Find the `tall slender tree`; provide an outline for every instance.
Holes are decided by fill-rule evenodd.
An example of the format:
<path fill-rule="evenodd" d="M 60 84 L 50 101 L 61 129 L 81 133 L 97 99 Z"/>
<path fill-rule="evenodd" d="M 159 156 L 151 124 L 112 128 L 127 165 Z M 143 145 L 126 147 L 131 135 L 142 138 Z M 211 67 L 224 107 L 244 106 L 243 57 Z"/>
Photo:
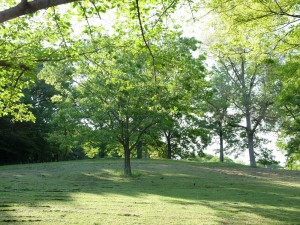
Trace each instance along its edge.
<path fill-rule="evenodd" d="M 243 129 L 246 133 L 247 139 L 247 144 L 251 166 L 256 168 L 256 163 L 254 147 L 255 135 L 259 127 L 263 125 L 263 121 L 267 118 L 274 101 L 274 97 L 272 94 L 271 90 L 268 89 L 269 81 L 267 76 L 269 71 L 267 66 L 263 63 L 252 61 L 246 58 L 246 51 L 243 49 L 239 49 L 235 52 L 235 56 L 234 58 L 228 55 L 225 55 L 220 58 L 219 70 L 218 68 L 217 73 L 221 74 L 227 77 L 229 83 L 223 85 L 229 85 L 229 89 L 233 90 L 230 102 L 236 111 L 239 118 L 245 119 L 243 121 L 235 120 L 229 121 L 229 125 Z"/>

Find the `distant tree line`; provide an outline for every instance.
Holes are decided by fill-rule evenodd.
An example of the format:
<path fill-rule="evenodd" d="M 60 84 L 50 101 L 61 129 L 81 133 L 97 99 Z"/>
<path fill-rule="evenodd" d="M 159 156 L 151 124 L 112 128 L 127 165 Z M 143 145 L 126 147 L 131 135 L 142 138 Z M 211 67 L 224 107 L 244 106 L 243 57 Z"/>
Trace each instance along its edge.
<path fill-rule="evenodd" d="M 252 168 L 258 163 L 265 164 L 275 163 L 272 149 L 267 149 L 266 133 L 273 132 L 278 134 L 277 145 L 286 155 L 288 167 L 295 168 L 300 161 L 299 66 L 299 1 L 235 1 L 212 0 L 191 2 L 173 1 L 154 1 L 150 4 L 138 1 L 129 1 L 121 5 L 118 1 L 95 2 L 91 1 L 56 1 L 48 5 L 42 0 L 33 2 L 23 1 L 15 6 L 13 0 L 2 3 L 6 10 L 0 11 L 0 164 L 40 162 L 100 157 L 124 157 L 124 174 L 131 175 L 130 157 L 170 158 L 189 158 L 204 156 L 207 147 L 216 136 L 219 143 L 219 159 L 222 163 L 226 155 L 233 154 L 237 155 L 247 150 Z M 177 8 L 185 6 L 195 13 L 202 7 L 208 9 L 213 19 L 209 49 L 204 49 L 203 44 L 194 38 L 184 38 L 179 25 L 170 26 L 168 19 Z M 95 24 L 94 20 L 112 9 L 116 10 L 112 33 L 106 26 Z M 205 58 L 208 54 L 215 59 L 214 67 L 208 69 L 205 65 Z M 54 6 L 72 2 L 67 10 Z M 74 29 L 74 21 L 78 22 L 80 29 Z M 40 11 L 49 7 L 46 12 Z"/>

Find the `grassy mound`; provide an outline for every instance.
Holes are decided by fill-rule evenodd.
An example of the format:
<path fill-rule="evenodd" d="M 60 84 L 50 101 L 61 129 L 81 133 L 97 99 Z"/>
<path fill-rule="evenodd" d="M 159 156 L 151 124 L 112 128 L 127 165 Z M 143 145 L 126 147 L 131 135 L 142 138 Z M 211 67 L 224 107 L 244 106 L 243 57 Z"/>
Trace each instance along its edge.
<path fill-rule="evenodd" d="M 235 164 L 205 163 L 158 160 L 132 160 L 134 174 L 133 178 L 123 177 L 123 160 L 93 160 L 21 165 L 5 166 L 0 167 L 0 224 L 56 224 L 110 224 L 185 224 L 189 225 L 196 224 L 300 224 L 300 171 L 269 170 L 260 168 L 255 169 Z"/>

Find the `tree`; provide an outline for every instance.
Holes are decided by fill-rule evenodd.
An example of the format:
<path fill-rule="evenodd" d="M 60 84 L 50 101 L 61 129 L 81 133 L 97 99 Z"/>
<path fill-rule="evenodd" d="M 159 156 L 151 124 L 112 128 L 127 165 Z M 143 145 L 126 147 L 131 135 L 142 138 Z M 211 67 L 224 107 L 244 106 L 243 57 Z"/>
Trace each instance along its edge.
<path fill-rule="evenodd" d="M 56 107 L 52 115 L 52 118 L 50 122 L 52 129 L 47 135 L 47 139 L 51 145 L 59 146 L 54 155 L 55 160 L 65 160 L 71 158 L 82 158 L 83 143 L 83 139 L 80 133 L 83 132 L 80 119 L 81 115 L 76 107 L 76 102 L 74 98 L 76 97 L 77 91 L 74 87 L 74 75 L 75 71 L 73 65 L 70 63 L 54 62 L 56 63 L 50 62 L 51 63 L 44 64 L 42 69 L 38 75 L 39 79 L 46 80 L 44 81 L 56 90 L 56 94 L 51 97 L 51 101 Z"/>
<path fill-rule="evenodd" d="M 197 43 L 194 39 L 176 38 L 177 33 L 171 32 L 167 34 L 163 33 L 152 37 L 156 41 L 152 43 L 151 47 L 155 56 L 153 65 L 153 56 L 149 55 L 147 48 L 141 49 L 142 41 L 131 38 L 135 33 L 125 33 L 126 39 L 115 36 L 102 37 L 98 44 L 101 50 L 82 59 L 72 66 L 75 70 L 73 70 L 72 79 L 67 87 L 62 87 L 58 80 L 64 78 L 60 74 L 68 67 L 64 66 L 49 65 L 44 67 L 43 76 L 49 83 L 54 76 L 53 84 L 58 84 L 60 90 L 67 94 L 65 98 L 62 94 L 62 101 L 60 112 L 65 112 L 64 115 L 71 119 L 67 124 L 73 124 L 74 130 L 81 138 L 78 144 L 90 143 L 92 149 L 95 144 L 107 143 L 123 149 L 124 163 L 124 171 L 125 175 L 131 175 L 130 157 L 133 151 L 139 144 L 144 136 L 154 125 L 163 121 L 167 112 L 172 113 L 179 111 L 190 112 L 190 105 L 195 100 L 192 92 L 204 85 L 202 58 L 193 58 L 191 50 L 197 49 Z M 93 43 L 86 42 L 85 49 L 93 48 Z M 198 90 L 200 96 L 206 94 Z M 109 43 L 117 43 L 117 47 Z"/>
<path fill-rule="evenodd" d="M 269 5 L 273 1 L 234 1 L 211 0 L 206 2 L 212 11 L 216 12 L 218 16 L 214 22 L 214 30 L 212 38 L 211 49 L 214 55 L 219 61 L 219 68 L 223 69 L 216 72 L 230 77 L 231 82 L 230 86 L 234 87 L 231 95 L 237 97 L 231 100 L 231 106 L 237 112 L 233 118 L 229 121 L 229 125 L 242 129 L 241 135 L 246 137 L 251 166 L 256 166 L 254 147 L 254 137 L 263 126 L 270 126 L 271 124 L 268 118 L 274 118 L 274 115 L 269 115 L 273 111 L 269 109 L 274 107 L 274 101 L 276 93 L 268 86 L 272 87 L 273 85 L 269 76 L 272 72 L 272 68 L 268 62 L 274 56 L 278 49 L 274 50 L 280 43 L 281 48 L 285 47 L 281 42 L 286 36 L 280 36 L 278 32 L 274 32 L 274 29 L 280 28 L 283 17 L 279 19 L 272 17 L 264 19 L 252 20 L 248 23 L 239 21 L 240 16 L 249 15 L 247 16 L 255 15 L 255 12 L 260 13 L 260 7 L 264 8 L 261 4 Z"/>
<path fill-rule="evenodd" d="M 117 142 L 123 147 L 124 161 L 124 175 L 131 175 L 131 170 L 130 159 L 132 150 L 136 147 L 144 134 L 152 126 L 159 122 L 159 118 L 156 114 L 155 110 L 155 106 L 151 100 L 155 94 L 155 87 L 151 86 L 152 76 L 142 71 L 146 68 L 141 65 L 141 68 L 137 68 L 139 63 L 146 59 L 142 56 L 137 60 L 131 55 L 125 55 L 119 54 L 116 66 L 110 74 L 104 75 L 96 75 L 95 79 L 91 79 L 87 82 L 83 84 L 85 86 L 81 93 L 84 98 L 80 104 L 84 112 L 89 116 L 85 118 L 92 128 L 99 132 L 99 136 L 102 135 L 106 137 L 110 137 L 111 142 Z M 128 63 L 132 65 L 125 65 Z M 149 108 L 153 108 L 151 111 Z"/>
<path fill-rule="evenodd" d="M 220 162 L 224 162 L 224 153 L 235 147 L 239 147 L 239 138 L 236 137 L 237 129 L 233 127 L 227 123 L 232 120 L 232 113 L 233 109 L 231 105 L 231 99 L 234 92 L 234 87 L 229 86 L 231 82 L 229 77 L 220 73 L 217 69 L 210 75 L 212 89 L 213 87 L 212 97 L 207 100 L 206 104 L 208 108 L 208 112 L 212 114 L 208 116 L 212 128 L 219 138 L 219 158 Z M 235 121 L 239 122 L 239 118 L 235 117 Z"/>
<path fill-rule="evenodd" d="M 75 136 L 77 140 L 77 144 L 99 143 L 103 142 L 109 144 L 117 143 L 122 146 L 124 158 L 124 173 L 131 176 L 130 156 L 133 149 L 135 148 L 145 131 L 158 122 L 159 117 L 154 117 L 155 113 L 155 106 L 152 99 L 156 92 L 156 87 L 152 85 L 152 75 L 147 65 L 148 58 L 148 54 L 144 52 L 138 52 L 135 48 L 125 51 L 122 49 L 112 49 L 111 46 L 104 46 L 105 50 L 100 54 L 94 54 L 91 61 L 83 60 L 77 63 L 78 65 L 76 74 L 71 74 L 74 78 L 78 75 L 78 80 L 71 81 L 69 87 L 59 87 L 63 92 L 67 92 L 65 99 L 61 105 L 60 114 L 70 118 L 68 121 L 71 130 L 76 131 Z M 44 69 L 43 74 L 51 73 L 53 66 Z M 59 70 L 54 76 L 54 81 L 60 77 Z M 106 65 L 103 67 L 97 62 L 101 62 Z M 88 70 L 86 68 L 86 63 L 90 64 Z M 80 134 L 83 137 L 78 140 Z M 65 139 L 60 141 L 64 143 Z"/>
<path fill-rule="evenodd" d="M 239 118 L 244 118 L 245 122 L 244 126 L 242 121 L 237 123 L 235 120 L 229 121 L 229 125 L 241 128 L 246 132 L 250 163 L 251 167 L 256 167 L 255 153 L 254 148 L 254 140 L 255 134 L 260 126 L 262 126 L 264 121 L 268 118 L 268 114 L 274 102 L 274 97 L 272 93 L 272 90 L 268 89 L 269 83 L 268 76 L 269 68 L 267 63 L 259 63 L 246 58 L 246 51 L 243 49 L 237 49 L 234 56 L 225 55 L 220 58 L 220 64 L 218 69 L 216 72 L 228 78 L 229 83 L 223 85 L 229 85 L 229 89 L 233 90 L 232 96 L 230 100 L 236 111 L 240 113 Z"/>

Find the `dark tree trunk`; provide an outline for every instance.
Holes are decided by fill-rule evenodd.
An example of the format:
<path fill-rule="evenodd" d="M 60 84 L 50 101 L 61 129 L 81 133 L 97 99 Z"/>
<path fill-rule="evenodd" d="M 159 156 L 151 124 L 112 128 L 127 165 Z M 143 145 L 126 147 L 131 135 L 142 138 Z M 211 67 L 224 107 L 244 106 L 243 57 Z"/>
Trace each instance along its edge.
<path fill-rule="evenodd" d="M 220 162 L 224 162 L 224 149 L 223 145 L 224 147 L 223 142 L 224 142 L 223 137 L 223 130 L 222 123 L 223 122 L 219 121 L 219 131 L 220 147 Z"/>
<path fill-rule="evenodd" d="M 139 141 L 137 144 L 137 159 L 142 159 L 142 149 L 143 145 L 142 141 Z"/>
<path fill-rule="evenodd" d="M 171 140 L 171 136 L 170 135 L 166 135 L 167 143 L 167 158 L 170 159 L 171 159 L 172 155 L 172 151 Z"/>
<path fill-rule="evenodd" d="M 129 176 L 133 175 L 132 174 L 131 170 L 130 157 L 130 152 L 129 143 L 126 143 L 124 147 L 125 158 L 124 163 L 124 175 Z"/>

